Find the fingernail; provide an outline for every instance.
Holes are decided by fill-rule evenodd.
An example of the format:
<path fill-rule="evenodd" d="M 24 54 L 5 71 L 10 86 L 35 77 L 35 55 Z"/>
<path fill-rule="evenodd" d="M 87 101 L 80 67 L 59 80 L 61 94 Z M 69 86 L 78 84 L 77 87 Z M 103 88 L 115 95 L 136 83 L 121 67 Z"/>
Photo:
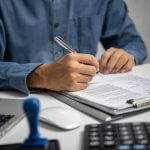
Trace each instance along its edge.
<path fill-rule="evenodd" d="M 104 74 L 109 74 L 109 70 L 104 70 Z"/>
<path fill-rule="evenodd" d="M 99 68 L 97 68 L 96 72 L 99 72 Z"/>
<path fill-rule="evenodd" d="M 103 72 L 103 68 L 99 68 L 99 70 L 102 74 Z"/>
<path fill-rule="evenodd" d="M 116 73 L 115 69 L 114 71 L 113 69 L 112 73 Z"/>
<path fill-rule="evenodd" d="M 127 72 L 124 70 L 125 69 L 121 70 L 121 73 Z"/>

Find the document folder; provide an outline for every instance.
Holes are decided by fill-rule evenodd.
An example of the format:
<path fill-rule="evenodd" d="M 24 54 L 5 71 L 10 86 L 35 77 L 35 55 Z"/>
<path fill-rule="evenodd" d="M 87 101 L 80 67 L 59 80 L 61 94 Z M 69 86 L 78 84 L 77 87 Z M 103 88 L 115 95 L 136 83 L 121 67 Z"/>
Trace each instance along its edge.
<path fill-rule="evenodd" d="M 112 109 L 108 110 L 110 109 L 104 107 L 98 108 L 84 104 L 68 97 L 57 92 L 52 91 L 48 91 L 48 95 L 49 94 L 62 102 L 65 103 L 70 106 L 86 114 L 99 120 L 103 122 L 111 122 L 116 120 L 123 119 L 127 117 L 129 117 L 142 113 L 149 111 L 150 106 L 140 108 L 136 108 L 138 109 L 131 107 L 133 108 L 129 108 L 125 110 L 119 111 L 120 112 L 115 111 Z"/>
<path fill-rule="evenodd" d="M 149 110 L 150 106 L 150 105 L 146 105 L 140 102 L 136 103 L 138 105 L 135 105 L 135 101 L 133 104 L 127 103 L 129 99 L 135 99 L 133 100 L 142 99 L 147 103 L 145 104 L 150 104 L 149 100 L 150 96 L 150 78 L 145 77 L 136 75 L 131 72 L 127 72 L 129 73 L 114 74 L 110 75 L 103 75 L 98 73 L 94 78 L 87 88 L 83 90 L 74 92 L 52 92 L 51 90 L 50 94 L 65 103 L 92 116 L 104 121 L 110 121 L 123 118 L 123 117 L 137 113 L 141 113 L 141 112 Z M 136 106 L 137 108 L 133 107 Z M 143 107 L 138 107 L 141 106 Z"/>

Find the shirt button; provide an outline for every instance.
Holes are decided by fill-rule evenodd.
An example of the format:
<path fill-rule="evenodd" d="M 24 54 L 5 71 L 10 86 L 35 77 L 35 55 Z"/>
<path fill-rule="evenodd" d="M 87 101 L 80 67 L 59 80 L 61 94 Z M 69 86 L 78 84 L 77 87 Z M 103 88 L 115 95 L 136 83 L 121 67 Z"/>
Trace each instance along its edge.
<path fill-rule="evenodd" d="M 59 58 L 60 56 L 61 58 L 61 52 L 59 51 L 55 51 L 55 57 Z"/>
<path fill-rule="evenodd" d="M 55 23 L 54 26 L 54 28 L 57 28 L 59 25 L 59 23 Z"/>

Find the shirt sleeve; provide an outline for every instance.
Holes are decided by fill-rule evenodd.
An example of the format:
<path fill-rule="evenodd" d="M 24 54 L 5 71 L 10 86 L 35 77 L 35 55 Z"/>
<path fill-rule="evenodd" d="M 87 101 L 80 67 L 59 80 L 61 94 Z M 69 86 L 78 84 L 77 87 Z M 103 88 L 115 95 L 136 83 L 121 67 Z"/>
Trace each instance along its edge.
<path fill-rule="evenodd" d="M 10 62 L 0 62 L 0 89 L 6 90 L 5 89 L 17 90 L 21 92 L 23 92 L 23 93 L 28 95 L 30 92 L 27 86 L 26 80 L 28 75 L 38 66 L 41 65 L 36 63 L 21 64 Z"/>
<path fill-rule="evenodd" d="M 17 90 L 24 93 L 25 94 L 29 94 L 30 92 L 27 86 L 26 79 L 29 73 L 31 73 L 34 69 L 40 65 L 39 63 L 33 63 L 21 64 L 13 62 L 8 62 L 4 61 L 5 52 L 6 48 L 6 40 L 4 26 L 2 21 L 0 18 L 0 88 L 1 90 L 10 89 Z"/>
<path fill-rule="evenodd" d="M 107 11 L 104 23 L 102 32 L 102 36 L 100 40 L 102 43 L 105 49 L 107 49 L 111 47 L 120 48 L 121 48 L 134 55 L 135 56 L 136 64 L 142 64 L 145 59 L 147 55 L 146 47 L 145 46 L 143 41 L 137 32 L 136 28 L 131 19 L 128 15 L 128 10 L 126 5 L 123 0 L 110 0 L 109 4 L 107 8 Z"/>

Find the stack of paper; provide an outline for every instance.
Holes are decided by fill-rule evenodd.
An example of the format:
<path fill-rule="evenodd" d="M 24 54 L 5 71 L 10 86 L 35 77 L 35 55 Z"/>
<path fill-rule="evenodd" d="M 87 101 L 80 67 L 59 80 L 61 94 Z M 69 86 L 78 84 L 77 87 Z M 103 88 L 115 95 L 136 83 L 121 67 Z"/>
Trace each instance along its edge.
<path fill-rule="evenodd" d="M 132 107 L 132 105 L 131 104 L 127 104 L 127 100 L 132 99 L 136 99 L 150 96 L 150 78 L 146 78 L 142 77 L 132 74 L 132 72 L 127 72 L 129 73 L 122 73 L 109 75 L 105 75 L 98 73 L 94 78 L 87 88 L 83 90 L 75 92 L 69 92 L 61 93 L 72 98 L 80 102 L 93 106 L 97 108 L 101 108 L 101 106 L 116 110 L 120 110 Z"/>

